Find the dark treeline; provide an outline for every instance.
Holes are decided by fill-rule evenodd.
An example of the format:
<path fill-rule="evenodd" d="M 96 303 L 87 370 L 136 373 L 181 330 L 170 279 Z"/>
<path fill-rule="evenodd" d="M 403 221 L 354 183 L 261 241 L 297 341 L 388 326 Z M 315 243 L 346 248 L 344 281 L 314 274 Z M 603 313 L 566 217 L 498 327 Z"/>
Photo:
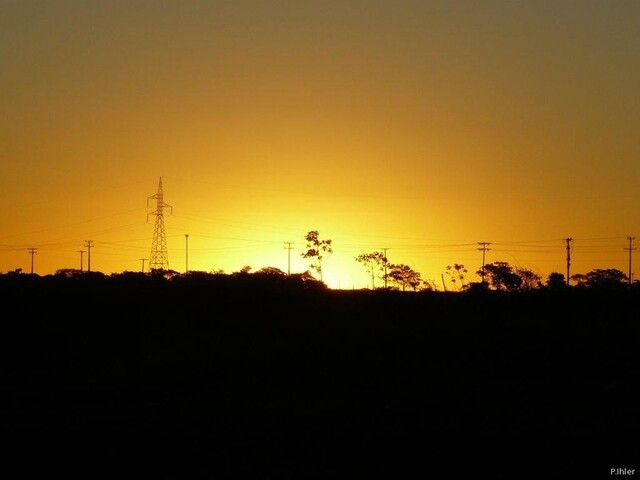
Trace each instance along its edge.
<path fill-rule="evenodd" d="M 112 275 L 67 273 L 43 277 L 15 273 L 0 275 L 0 289 L 5 313 L 2 323 L 3 387 L 3 437 L 11 441 L 4 458 L 20 467 L 16 478 L 32 478 L 35 470 L 77 478 L 115 477 L 154 478 L 366 478 L 374 473 L 395 478 L 463 478 L 468 474 L 492 478 L 606 478 L 613 467 L 639 467 L 638 442 L 629 440 L 629 432 L 638 432 L 638 299 L 638 289 L 540 289 L 524 292 L 473 290 L 464 292 L 332 291 L 308 275 L 282 275 L 277 272 L 223 274 L 154 275 L 131 273 Z"/>

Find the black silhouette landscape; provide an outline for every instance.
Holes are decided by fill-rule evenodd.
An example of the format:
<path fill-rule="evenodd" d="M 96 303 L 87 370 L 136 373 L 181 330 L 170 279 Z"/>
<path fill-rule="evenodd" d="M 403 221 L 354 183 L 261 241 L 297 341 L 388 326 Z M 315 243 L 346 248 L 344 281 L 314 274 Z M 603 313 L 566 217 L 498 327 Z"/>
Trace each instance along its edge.
<path fill-rule="evenodd" d="M 18 465 L 21 479 L 46 471 L 64 473 L 64 477 L 157 478 L 367 478 L 375 473 L 391 478 L 463 478 L 471 474 L 488 478 L 606 478 L 613 467 L 637 467 L 638 443 L 628 437 L 639 428 L 637 357 L 639 329 L 634 313 L 640 296 L 637 286 L 614 289 L 573 288 L 512 293 L 489 291 L 445 292 L 334 291 L 308 275 L 257 274 L 197 274 L 167 276 L 132 272 L 109 276 L 93 273 L 71 276 L 2 275 L 0 287 L 5 311 L 2 334 L 3 370 L 3 419 L 7 461 Z"/>
<path fill-rule="evenodd" d="M 146 0 L 0 0 L 0 298 L 3 308 L 0 334 L 1 480 L 271 480 L 620 479 L 640 476 L 640 344 L 638 256 L 640 197 L 640 0 Z"/>

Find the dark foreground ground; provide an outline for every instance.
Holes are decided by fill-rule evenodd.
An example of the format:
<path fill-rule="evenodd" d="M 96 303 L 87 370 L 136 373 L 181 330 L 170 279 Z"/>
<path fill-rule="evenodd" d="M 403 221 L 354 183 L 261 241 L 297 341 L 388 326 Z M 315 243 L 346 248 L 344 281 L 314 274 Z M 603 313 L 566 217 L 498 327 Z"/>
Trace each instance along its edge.
<path fill-rule="evenodd" d="M 410 294 L 387 292 L 317 292 L 158 286 L 112 287 L 3 288 L 1 420 L 3 427 L 3 469 L 14 472 L 8 478 L 29 478 L 278 479 L 387 477 L 392 478 L 611 478 L 610 468 L 640 468 L 640 386 L 638 296 L 625 291 L 611 296 L 581 291 L 555 295 L 545 291 L 529 296 Z"/>

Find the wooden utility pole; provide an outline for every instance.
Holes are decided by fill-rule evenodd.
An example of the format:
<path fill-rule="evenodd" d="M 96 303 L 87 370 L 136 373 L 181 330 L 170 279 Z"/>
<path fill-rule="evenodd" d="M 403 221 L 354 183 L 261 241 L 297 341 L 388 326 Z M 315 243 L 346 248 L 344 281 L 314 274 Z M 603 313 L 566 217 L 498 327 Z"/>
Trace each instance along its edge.
<path fill-rule="evenodd" d="M 82 274 L 83 270 L 83 258 L 84 250 L 81 250 L 76 252 L 80 253 L 80 271 Z"/>
<path fill-rule="evenodd" d="M 570 284 L 570 275 L 571 255 L 571 242 L 574 240 L 571 238 L 565 238 L 566 246 L 566 285 L 569 286 Z"/>
<path fill-rule="evenodd" d="M 485 282 L 485 267 L 486 255 L 486 251 L 491 250 L 491 249 L 487 247 L 492 243 L 489 242 L 478 242 L 479 247 L 478 250 L 482 251 L 482 261 L 481 276 L 481 280 L 484 285 Z"/>
<path fill-rule="evenodd" d="M 30 247 L 32 248 L 28 248 L 28 252 L 30 253 L 31 257 L 31 266 L 30 273 L 33 274 L 34 272 L 34 256 L 37 252 L 37 248 Z"/>
<path fill-rule="evenodd" d="M 629 251 L 628 268 L 628 282 L 630 286 L 632 283 L 632 275 L 633 277 L 632 268 L 632 251 L 636 249 L 635 247 L 632 247 L 632 243 L 635 238 L 635 236 L 628 236 L 627 239 L 629 241 L 629 245 L 630 246 L 625 249 Z"/>
<path fill-rule="evenodd" d="M 294 242 L 289 241 L 285 241 L 284 243 L 285 245 L 284 249 L 288 250 L 288 263 L 287 274 L 290 275 L 291 254 L 291 250 L 295 247 L 293 247 Z"/>
<path fill-rule="evenodd" d="M 90 252 L 93 245 L 93 241 L 92 240 L 88 240 L 86 241 L 85 242 L 85 247 L 87 247 L 88 261 L 88 265 L 87 272 L 89 272 L 91 271 Z"/>
<path fill-rule="evenodd" d="M 188 273 L 189 269 L 188 268 L 188 240 L 189 234 L 185 234 L 185 244 L 186 242 L 185 249 L 185 273 Z"/>

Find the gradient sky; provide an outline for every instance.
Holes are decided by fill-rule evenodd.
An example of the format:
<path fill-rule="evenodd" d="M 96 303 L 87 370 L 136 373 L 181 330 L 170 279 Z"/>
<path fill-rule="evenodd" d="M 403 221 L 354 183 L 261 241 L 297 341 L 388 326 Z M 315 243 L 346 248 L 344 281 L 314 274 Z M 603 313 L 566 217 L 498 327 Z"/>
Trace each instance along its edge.
<path fill-rule="evenodd" d="M 354 257 L 386 247 L 390 262 L 407 264 L 441 287 L 446 265 L 463 262 L 475 282 L 483 258 L 477 242 L 492 242 L 485 261 L 505 261 L 540 273 L 566 272 L 564 238 L 573 238 L 571 275 L 602 267 L 628 271 L 628 236 L 639 234 L 640 213 L 640 3 L 636 0 L 525 1 L 329 0 L 136 1 L 0 0 L 0 273 L 20 268 L 43 275 L 80 266 L 81 251 L 91 239 L 91 269 L 109 273 L 141 269 L 142 258 L 150 258 L 154 203 L 146 204 L 162 177 L 165 200 L 174 210 L 164 216 L 170 269 L 184 271 L 187 258 L 185 234 L 189 234 L 189 270 L 235 272 L 244 266 L 288 268 L 284 242 L 294 242 L 290 269 L 299 273 L 309 266 L 300 256 L 307 231 L 318 230 L 321 238 L 333 239 L 335 251 L 324 264 L 324 278 L 332 288 L 370 287 L 370 278 Z"/>

